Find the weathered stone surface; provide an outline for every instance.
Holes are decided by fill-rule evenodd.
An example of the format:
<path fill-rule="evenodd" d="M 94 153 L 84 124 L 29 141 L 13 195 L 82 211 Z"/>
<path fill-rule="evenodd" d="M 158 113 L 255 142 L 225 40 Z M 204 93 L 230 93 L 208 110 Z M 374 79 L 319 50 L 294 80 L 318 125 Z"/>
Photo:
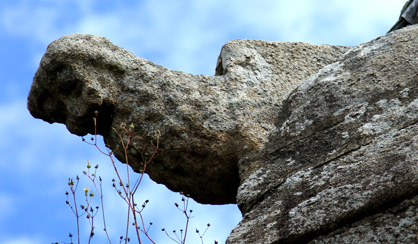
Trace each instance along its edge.
<path fill-rule="evenodd" d="M 243 219 L 226 243 L 305 243 L 311 241 L 315 243 L 365 243 L 381 241 L 388 243 L 414 243 L 418 240 L 416 221 L 418 216 L 416 198 L 418 191 L 418 62 L 417 56 L 418 44 L 418 28 L 414 26 L 392 33 L 356 47 L 349 51 L 338 61 L 322 69 L 293 91 L 284 102 L 277 116 L 278 120 L 265 148 L 242 158 L 239 164 L 241 182 L 237 196 L 237 202 L 244 215 Z"/>
<path fill-rule="evenodd" d="M 311 243 L 327 243 L 331 244 L 336 243 L 344 243 L 348 244 L 357 243 L 418 243 L 418 197 L 414 197 L 413 199 L 407 199 L 398 205 L 387 210 L 367 217 L 357 222 L 348 225 L 324 236 L 317 237 Z"/>
<path fill-rule="evenodd" d="M 257 149 L 263 148 L 272 129 L 283 100 L 300 82 L 324 66 L 337 60 L 349 48 L 324 45 L 313 45 L 302 43 L 291 43 L 238 40 L 227 43 L 223 48 L 217 64 L 216 76 L 193 75 L 170 70 L 154 64 L 112 44 L 105 38 L 77 34 L 62 38 L 50 44 L 35 76 L 28 100 L 28 108 L 33 116 L 49 122 L 65 123 L 70 132 L 79 135 L 94 133 L 93 116 L 98 110 L 98 133 L 104 136 L 105 143 L 115 151 L 116 158 L 124 162 L 126 157 L 121 149 L 119 136 L 125 127 L 135 126 L 129 152 L 129 162 L 135 171 L 142 170 L 142 154 L 151 153 L 154 149 L 151 143 L 157 130 L 161 132 L 160 149 L 155 160 L 148 166 L 147 171 L 151 178 L 173 190 L 190 194 L 197 202 L 217 204 L 235 203 L 239 180 L 237 162 L 241 157 Z"/>
<path fill-rule="evenodd" d="M 237 202 L 243 214 L 243 219 L 228 238 L 227 243 L 416 243 L 418 239 L 418 51 L 418 26 L 411 26 L 355 47 L 342 55 L 349 48 L 307 44 L 238 40 L 227 43 L 223 48 L 217 64 L 215 76 L 192 75 L 167 69 L 135 56 L 102 38 L 86 35 L 75 35 L 59 39 L 50 45 L 35 76 L 28 100 L 28 108 L 35 117 L 51 122 L 65 123 L 70 132 L 80 135 L 93 132 L 93 111 L 98 111 L 98 131 L 119 159 L 124 161 L 124 156 L 120 148 L 118 134 L 123 126 L 135 125 L 129 159 L 134 171 L 142 170 L 141 152 L 153 152 L 152 140 L 155 130 L 161 131 L 161 151 L 147 170 L 152 178 L 174 190 L 188 193 L 199 202 L 219 204 Z"/>

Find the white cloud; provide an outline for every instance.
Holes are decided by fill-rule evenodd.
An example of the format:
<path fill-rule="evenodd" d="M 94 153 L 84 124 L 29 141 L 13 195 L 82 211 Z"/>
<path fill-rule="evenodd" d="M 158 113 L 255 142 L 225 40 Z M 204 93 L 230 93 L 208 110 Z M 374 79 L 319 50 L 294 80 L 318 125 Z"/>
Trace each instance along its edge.
<path fill-rule="evenodd" d="M 163 0 L 141 1 L 127 5 L 112 1 L 44 1 L 35 2 L 29 1 L 20 1 L 3 11 L 1 21 L 9 32 L 34 38 L 46 44 L 59 37 L 77 32 L 93 34 L 108 37 L 112 41 L 136 54 L 173 69 L 196 73 L 213 74 L 217 56 L 223 44 L 232 39 L 241 38 L 262 39 L 276 41 L 299 41 L 340 45 L 352 45 L 367 41 L 385 33 L 396 20 L 403 2 L 370 0 L 346 0 L 338 1 L 326 0 L 310 1 L 306 0 L 284 1 L 265 0 L 261 1 L 192 1 L 178 2 Z M 97 11 L 99 5 L 106 10 Z"/>
<path fill-rule="evenodd" d="M 16 214 L 16 206 L 14 197 L 11 194 L 5 193 L 0 192 L 0 209 L 4 210 L 2 211 L 0 211 L 0 223 L 4 221 L 2 220 L 6 217 Z M 5 190 L 11 190 L 9 189 L 2 189 L 2 191 Z M 1 223 L 4 224 L 6 223 Z"/>
<path fill-rule="evenodd" d="M 6 244 L 41 244 L 45 243 L 45 241 L 38 237 L 29 236 L 23 235 L 25 236 L 22 236 L 6 238 L 2 240 L 0 238 L 1 243 Z"/>
<path fill-rule="evenodd" d="M 117 8 L 111 12 L 88 15 L 81 19 L 79 23 L 79 29 L 84 33 L 92 33 L 109 37 L 113 41 L 138 55 L 149 59 L 170 68 L 197 73 L 201 71 L 207 74 L 213 74 L 216 59 L 222 45 L 227 41 L 237 38 L 263 39 L 281 41 L 300 41 L 339 45 L 353 45 L 367 41 L 385 33 L 397 17 L 393 18 L 394 9 L 398 9 L 400 4 L 389 0 L 383 1 L 368 0 L 340 1 L 336 2 L 327 0 L 317 1 L 300 0 L 296 1 L 191 1 L 186 4 L 169 1 L 151 1 L 126 8 Z"/>
<path fill-rule="evenodd" d="M 4 8 L 1 14 L 1 21 L 4 28 L 10 33 L 17 35 L 31 36 L 39 40 L 46 41 L 51 37 L 52 32 L 55 28 L 54 25 L 59 16 L 59 11 L 54 11 L 54 7 L 46 5 L 41 1 L 39 5 L 35 5 L 30 4 L 30 1 L 19 1 L 14 4 L 16 5 Z"/>
<path fill-rule="evenodd" d="M 42 121 L 33 119 L 26 108 L 26 100 L 22 99 L 0 104 L 0 114 L 4 115 L 0 121 L 0 132 L 3 136 L 4 140 L 0 140 L 0 147 L 10 152 L 16 152 L 17 149 L 21 153 L 15 154 L 4 154 L 0 161 L 0 167 L 4 168 L 8 168 L 12 165 L 17 174 L 26 172 L 31 174 L 36 167 L 34 160 L 36 160 L 37 156 L 42 157 L 43 154 L 50 152 L 48 148 L 57 141 L 61 140 L 63 144 L 68 143 L 68 132 L 63 136 L 56 136 L 62 133 L 63 126 L 46 126 L 47 124 Z"/>

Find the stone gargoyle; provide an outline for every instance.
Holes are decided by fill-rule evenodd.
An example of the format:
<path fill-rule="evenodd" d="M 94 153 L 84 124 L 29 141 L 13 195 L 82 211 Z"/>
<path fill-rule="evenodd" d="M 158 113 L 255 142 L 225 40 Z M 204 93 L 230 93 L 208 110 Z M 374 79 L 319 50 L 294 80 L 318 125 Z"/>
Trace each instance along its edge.
<path fill-rule="evenodd" d="M 418 28 L 412 26 L 388 34 L 366 43 L 353 47 L 245 40 L 235 40 L 227 43 L 221 50 L 214 76 L 196 75 L 170 70 L 138 57 L 101 37 L 77 34 L 60 38 L 50 44 L 35 75 L 28 99 L 28 108 L 33 116 L 51 123 L 64 123 L 71 133 L 82 136 L 95 131 L 93 120 L 97 110 L 97 133 L 103 135 L 106 145 L 114 151 L 117 158 L 124 163 L 125 157 L 122 150 L 117 150 L 120 140 L 118 132 L 124 127 L 134 125 L 131 149 L 128 154 L 131 167 L 138 172 L 142 170 L 141 154 L 154 151 L 152 142 L 156 131 L 160 133 L 160 149 L 146 171 L 154 181 L 164 184 L 170 189 L 188 194 L 200 203 L 216 204 L 237 203 L 243 215 L 243 220 L 232 232 L 226 243 L 350 243 L 363 242 L 412 243 L 417 240 L 418 200 L 418 97 Z"/>

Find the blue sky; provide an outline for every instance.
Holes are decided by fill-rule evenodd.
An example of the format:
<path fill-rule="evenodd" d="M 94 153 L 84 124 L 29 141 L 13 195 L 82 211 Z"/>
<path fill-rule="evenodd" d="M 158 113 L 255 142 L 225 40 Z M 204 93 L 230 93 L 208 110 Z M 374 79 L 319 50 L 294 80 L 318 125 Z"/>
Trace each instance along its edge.
<path fill-rule="evenodd" d="M 76 0 L 2 0 L 0 4 L 0 134 L 2 138 L 0 142 L 0 243 L 8 244 L 49 243 L 57 241 L 69 242 L 68 232 L 75 233 L 75 219 L 70 210 L 65 204 L 68 178 L 80 175 L 89 159 L 92 165 L 99 164 L 99 173 L 106 184 L 105 196 L 108 228 L 114 243 L 118 243 L 118 237 L 122 234 L 126 212 L 123 203 L 110 186 L 114 173 L 107 158 L 92 147 L 82 142 L 80 138 L 69 133 L 63 125 L 51 124 L 32 118 L 26 108 L 26 101 L 32 80 L 42 56 L 48 44 L 62 36 L 77 33 L 87 33 L 106 37 L 115 44 L 155 63 L 176 70 L 197 74 L 214 75 L 217 57 L 223 44 L 234 39 L 256 39 L 272 41 L 298 41 L 311 43 L 353 46 L 385 34 L 396 21 L 405 1 L 381 0 L 296 0 L 292 1 L 282 0 L 179 1 L 159 0 L 140 1 Z M 148 180 L 142 183 L 138 198 L 141 202 L 147 199 L 151 200 L 145 211 L 145 220 L 154 223 L 150 234 L 157 243 L 173 243 L 161 231 L 161 227 L 170 230 L 183 228 L 185 220 L 174 206 L 174 202 L 180 202 L 180 194 L 171 192 L 162 185 Z M 197 227 L 202 231 L 209 222 L 211 226 L 204 238 L 206 244 L 216 240 L 222 243 L 241 219 L 241 215 L 236 205 L 216 206 L 202 205 L 190 201 L 195 217 L 191 219 L 189 243 L 201 243 L 194 231 Z M 101 227 L 97 225 L 94 243 L 106 243 Z M 81 177 L 80 187 L 89 186 L 86 178 Z M 83 225 L 82 230 L 86 234 L 87 226 Z"/>

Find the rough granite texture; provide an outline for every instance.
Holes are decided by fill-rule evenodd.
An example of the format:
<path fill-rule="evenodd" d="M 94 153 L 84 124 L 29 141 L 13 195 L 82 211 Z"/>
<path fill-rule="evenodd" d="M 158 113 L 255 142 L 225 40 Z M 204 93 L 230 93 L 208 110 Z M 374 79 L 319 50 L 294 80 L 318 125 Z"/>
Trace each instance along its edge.
<path fill-rule="evenodd" d="M 244 217 L 228 238 L 227 243 L 418 243 L 418 26 L 411 26 L 352 48 L 294 43 L 236 40 L 228 43 L 223 47 L 217 63 L 215 76 L 192 75 L 167 69 L 135 56 L 100 37 L 76 35 L 61 38 L 50 45 L 35 76 L 28 100 L 28 108 L 33 116 L 49 122 L 65 123 L 70 132 L 79 135 L 93 132 L 93 112 L 98 111 L 98 131 L 119 159 L 124 161 L 123 153 L 117 149 L 120 127 L 135 124 L 133 146 L 129 154 L 131 165 L 136 172 L 142 170 L 140 153 L 153 151 L 151 141 L 156 130 L 161 131 L 161 150 L 147 171 L 151 178 L 173 190 L 186 192 L 199 202 L 216 204 L 237 203 Z"/>
<path fill-rule="evenodd" d="M 241 182 L 237 196 L 237 202 L 244 215 L 243 219 L 230 236 L 227 243 L 305 243 L 323 235 L 327 236 L 316 239 L 316 243 L 364 243 L 366 239 L 378 236 L 383 232 L 378 226 L 386 226 L 387 218 L 372 216 L 418 194 L 418 62 L 417 56 L 418 44 L 418 28 L 411 27 L 357 46 L 342 56 L 340 60 L 322 69 L 295 89 L 283 103 L 274 129 L 265 148 L 242 158 L 239 164 Z M 416 240 L 418 232 L 402 230 L 399 224 L 396 231 L 388 232 L 379 240 Z M 360 226 L 344 232 L 344 240 L 335 234 L 327 234 L 351 224 Z M 413 215 L 407 218 L 417 218 L 416 205 L 411 205 Z M 397 233 L 414 234 L 413 238 L 397 235 Z M 409 221 L 400 215 L 398 222 Z"/>
<path fill-rule="evenodd" d="M 235 203 L 239 181 L 237 161 L 244 155 L 265 145 L 268 135 L 273 128 L 281 102 L 300 82 L 324 66 L 337 60 L 347 48 L 303 43 L 292 43 L 237 40 L 227 43 L 223 48 L 218 61 L 216 76 L 194 75 L 170 70 L 152 63 L 114 45 L 105 38 L 88 35 L 75 34 L 55 41 L 50 44 L 41 62 L 29 94 L 28 107 L 33 116 L 49 122 L 65 123 L 70 132 L 79 135 L 94 133 L 93 115 L 98 110 L 98 133 L 104 136 L 105 143 L 115 152 L 116 157 L 124 163 L 125 157 L 119 138 L 123 127 L 135 126 L 129 156 L 131 166 L 139 173 L 143 168 L 141 154 L 153 152 L 154 148 L 151 143 L 157 130 L 161 132 L 161 146 L 156 158 L 148 167 L 146 171 L 154 181 L 164 184 L 172 190 L 190 194 L 197 202 L 214 204 Z"/>
<path fill-rule="evenodd" d="M 418 196 L 416 196 L 412 199 L 408 199 L 395 206 L 381 212 L 366 217 L 356 222 L 348 224 L 345 226 L 323 236 L 316 237 L 313 241 L 309 242 L 312 244 L 327 243 L 327 244 L 340 243 L 348 244 L 357 243 L 418 243 Z"/>

